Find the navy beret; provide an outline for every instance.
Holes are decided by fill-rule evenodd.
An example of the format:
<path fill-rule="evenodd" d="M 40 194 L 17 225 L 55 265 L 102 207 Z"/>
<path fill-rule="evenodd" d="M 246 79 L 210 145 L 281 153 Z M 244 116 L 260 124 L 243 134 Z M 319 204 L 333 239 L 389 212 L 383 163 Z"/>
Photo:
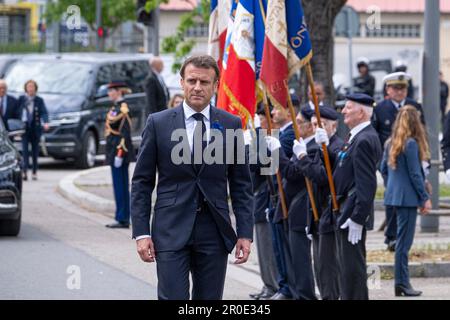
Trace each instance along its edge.
<path fill-rule="evenodd" d="M 107 88 L 110 89 L 127 88 L 128 88 L 128 86 L 125 82 L 121 81 L 112 81 L 108 84 Z"/>
<path fill-rule="evenodd" d="M 338 112 L 333 108 L 329 106 L 325 105 L 321 105 L 320 107 L 319 105 L 320 116 L 323 118 L 331 120 L 337 120 L 338 118 Z"/>
<path fill-rule="evenodd" d="M 314 109 L 313 111 L 308 105 L 304 107 L 300 110 L 300 111 L 304 119 L 310 122 L 312 117 L 314 113 Z"/>
<path fill-rule="evenodd" d="M 346 96 L 346 99 L 350 101 L 353 101 L 366 106 L 371 107 L 375 107 L 376 104 L 374 99 L 370 96 L 366 94 L 362 93 L 354 93 Z"/>

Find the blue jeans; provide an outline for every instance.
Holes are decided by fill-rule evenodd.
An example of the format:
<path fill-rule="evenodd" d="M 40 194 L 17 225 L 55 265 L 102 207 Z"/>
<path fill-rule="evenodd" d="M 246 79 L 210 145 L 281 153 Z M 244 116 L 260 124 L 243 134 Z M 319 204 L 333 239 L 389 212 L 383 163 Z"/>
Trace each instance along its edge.
<path fill-rule="evenodd" d="M 396 207 L 397 223 L 398 226 L 397 231 L 397 238 L 395 254 L 395 285 L 402 285 L 408 287 L 410 284 L 409 280 L 408 259 L 408 253 L 413 243 L 417 216 L 417 207 Z"/>
<path fill-rule="evenodd" d="M 40 139 L 40 135 L 33 130 L 34 129 L 27 128 L 25 133 L 22 137 L 22 148 L 23 162 L 23 166 L 22 170 L 26 173 L 29 168 L 29 158 L 30 154 L 29 149 L 29 144 L 31 143 L 32 168 L 33 174 L 37 173 L 38 167 L 39 145 Z"/>
<path fill-rule="evenodd" d="M 128 163 L 123 163 L 121 167 L 117 168 L 111 165 L 113 184 L 114 194 L 116 206 L 115 220 L 121 223 L 129 224 L 130 218 L 130 199 L 129 184 Z"/>

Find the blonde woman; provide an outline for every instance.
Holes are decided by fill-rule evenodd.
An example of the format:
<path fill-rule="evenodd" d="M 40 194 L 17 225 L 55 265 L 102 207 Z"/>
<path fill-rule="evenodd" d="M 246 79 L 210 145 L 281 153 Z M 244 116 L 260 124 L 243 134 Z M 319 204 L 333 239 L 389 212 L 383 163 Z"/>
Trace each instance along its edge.
<path fill-rule="evenodd" d="M 427 214 L 431 209 L 431 201 L 425 186 L 425 176 L 420 162 L 430 160 L 430 153 L 424 126 L 421 124 L 420 116 L 415 107 L 408 105 L 400 109 L 393 127 L 392 136 L 387 142 L 381 166 L 382 174 L 387 175 L 387 184 L 384 201 L 385 205 L 393 206 L 397 214 L 397 240 L 395 252 L 395 296 L 420 296 L 422 292 L 413 289 L 409 281 L 408 262 L 408 253 L 413 243 L 418 207 L 421 214 Z"/>

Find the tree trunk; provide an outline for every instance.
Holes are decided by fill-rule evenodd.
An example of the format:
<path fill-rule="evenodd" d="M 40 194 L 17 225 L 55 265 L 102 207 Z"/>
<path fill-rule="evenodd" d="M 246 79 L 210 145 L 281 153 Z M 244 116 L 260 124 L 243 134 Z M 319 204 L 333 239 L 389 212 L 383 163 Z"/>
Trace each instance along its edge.
<path fill-rule="evenodd" d="M 305 16 L 312 43 L 313 56 L 311 64 L 315 81 L 323 82 L 326 96 L 325 101 L 334 106 L 335 96 L 333 82 L 332 78 L 334 69 L 334 36 L 333 31 L 335 18 L 341 9 L 345 4 L 347 0 L 303 0 L 302 2 Z M 306 72 L 302 72 L 300 83 L 300 98 L 302 103 L 307 102 L 307 85 Z"/>

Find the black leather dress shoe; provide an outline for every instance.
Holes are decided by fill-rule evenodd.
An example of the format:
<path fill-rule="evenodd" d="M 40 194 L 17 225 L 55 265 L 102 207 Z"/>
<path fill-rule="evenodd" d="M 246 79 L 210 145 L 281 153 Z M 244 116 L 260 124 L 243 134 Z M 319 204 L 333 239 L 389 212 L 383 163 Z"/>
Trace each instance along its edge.
<path fill-rule="evenodd" d="M 129 224 L 122 223 L 116 222 L 118 223 L 114 223 L 106 225 L 107 228 L 124 228 L 128 229 L 129 228 Z"/>
<path fill-rule="evenodd" d="M 420 296 L 422 293 L 422 291 L 414 290 L 411 286 L 407 287 L 400 285 L 396 285 L 395 288 L 395 296 Z"/>
<path fill-rule="evenodd" d="M 274 292 L 273 291 L 269 291 L 268 289 L 264 287 L 261 291 L 262 292 L 257 293 L 253 293 L 249 294 L 250 298 L 257 300 L 262 299 L 267 299 L 273 296 L 274 294 Z"/>
<path fill-rule="evenodd" d="M 395 252 L 396 244 L 396 240 L 393 240 L 389 241 L 389 242 L 387 246 L 387 250 L 391 252 Z"/>

